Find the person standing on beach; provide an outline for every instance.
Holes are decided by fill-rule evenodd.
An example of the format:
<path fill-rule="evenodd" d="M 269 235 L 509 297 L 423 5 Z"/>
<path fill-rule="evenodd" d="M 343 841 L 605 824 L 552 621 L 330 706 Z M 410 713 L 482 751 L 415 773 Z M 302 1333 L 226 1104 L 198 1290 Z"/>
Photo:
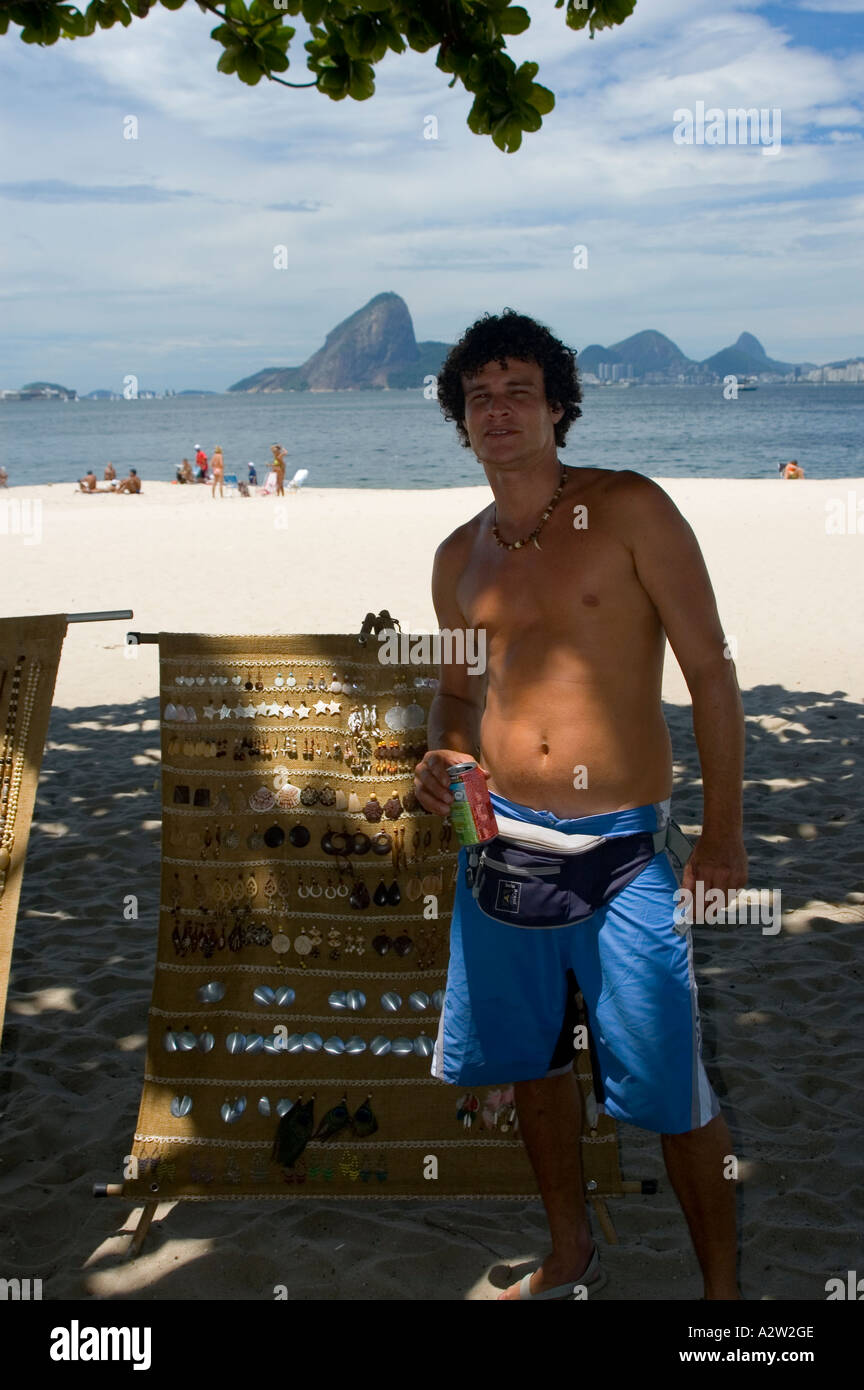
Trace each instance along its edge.
<path fill-rule="evenodd" d="M 276 483 L 276 496 L 284 496 L 284 484 L 286 464 L 286 452 L 282 446 L 274 443 L 271 447 L 271 451 L 273 455 L 272 468 L 275 475 Z"/>
<path fill-rule="evenodd" d="M 197 480 L 200 482 L 205 482 L 207 478 L 208 458 L 206 453 L 200 444 L 195 446 L 196 450 L 195 462 L 197 470 Z"/>
<path fill-rule="evenodd" d="M 211 496 L 215 499 L 216 489 L 218 483 L 220 497 L 224 496 L 223 488 L 224 470 L 224 461 L 221 446 L 217 446 L 214 450 L 210 462 L 212 478 Z"/>
<path fill-rule="evenodd" d="M 500 833 L 491 843 L 504 859 L 521 837 L 557 850 L 558 877 L 569 885 L 564 921 L 546 907 L 542 924 L 524 915 L 524 903 L 549 902 L 529 867 L 499 885 L 482 909 L 472 892 L 478 847 L 460 849 L 446 992 L 432 1062 L 432 1075 L 465 1089 L 513 1082 L 520 1127 L 548 1217 L 553 1251 L 501 1299 L 572 1298 L 580 1285 L 589 1293 L 606 1282 L 586 1213 L 580 1146 L 583 1100 L 573 1071 L 576 992 L 582 992 L 590 1026 L 597 1100 L 611 1116 L 660 1134 L 667 1171 L 688 1223 L 708 1300 L 737 1300 L 735 1184 L 725 1176 L 733 1141 L 704 1068 L 690 928 L 680 922 L 677 879 L 664 851 L 673 781 L 672 753 L 660 697 L 667 637 L 688 682 L 703 780 L 703 829 L 684 871 L 683 889 L 735 891 L 747 882 L 747 860 L 742 837 L 743 711 L 708 575 L 694 534 L 663 489 L 631 470 L 563 466 L 558 456 L 582 399 L 574 353 L 534 320 L 509 310 L 479 319 L 450 352 L 438 376 L 438 404 L 484 468 L 495 501 L 441 541 L 433 565 L 432 597 L 440 628 L 483 635 L 488 662 L 480 676 L 463 662 L 443 662 L 428 721 L 428 751 L 415 770 L 415 792 L 424 809 L 445 816 L 452 807 L 449 767 L 473 759 L 486 777 Z M 601 838 L 564 853 L 572 835 Z"/>
<path fill-rule="evenodd" d="M 0 466 L 0 487 L 8 487 L 8 473 L 4 466 Z"/>
<path fill-rule="evenodd" d="M 116 480 L 116 471 L 112 462 L 108 461 L 106 464 L 104 471 L 104 480 L 109 483 Z"/>

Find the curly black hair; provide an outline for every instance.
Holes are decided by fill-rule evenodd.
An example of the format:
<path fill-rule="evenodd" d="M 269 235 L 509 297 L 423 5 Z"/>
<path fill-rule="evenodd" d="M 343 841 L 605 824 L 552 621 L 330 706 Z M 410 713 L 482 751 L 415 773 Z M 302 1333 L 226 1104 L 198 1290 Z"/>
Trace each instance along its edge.
<path fill-rule="evenodd" d="M 455 422 L 463 447 L 471 447 L 465 423 L 465 403 L 462 374 L 473 376 L 493 360 L 503 365 L 507 358 L 534 362 L 542 368 L 547 401 L 552 405 L 563 407 L 564 414 L 554 426 L 556 445 L 563 449 L 571 423 L 582 414 L 579 404 L 582 398 L 574 351 L 557 339 L 546 326 L 506 306 L 501 315 L 485 314 L 467 329 L 457 344 L 450 351 L 437 377 L 438 401 L 446 420 Z"/>

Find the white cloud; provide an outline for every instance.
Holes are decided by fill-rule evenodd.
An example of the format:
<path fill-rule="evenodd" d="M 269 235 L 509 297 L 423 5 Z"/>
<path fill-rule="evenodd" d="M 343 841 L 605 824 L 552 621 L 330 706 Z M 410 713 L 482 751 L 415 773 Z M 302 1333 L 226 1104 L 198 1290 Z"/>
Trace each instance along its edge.
<path fill-rule="evenodd" d="M 264 365 L 301 362 L 339 319 L 385 288 L 406 297 L 419 337 L 452 338 L 481 309 L 514 303 L 588 340 L 611 342 L 648 325 L 680 338 L 685 352 L 703 357 L 747 326 L 778 357 L 793 356 L 790 345 L 859 332 L 849 282 L 856 274 L 862 209 L 843 192 L 853 176 L 864 60 L 857 50 L 839 57 L 797 45 L 745 3 L 718 10 L 707 0 L 655 0 L 619 29 L 590 40 L 565 29 L 562 12 L 537 4 L 531 29 L 509 45 L 515 58 L 536 57 L 542 80 L 560 95 L 556 109 L 516 156 L 504 156 L 464 125 L 471 99 L 434 68 L 434 54 L 392 56 L 379 68 L 378 95 L 367 103 L 332 103 L 315 91 L 289 91 L 263 82 L 253 90 L 214 70 L 220 49 L 208 38 L 212 22 L 192 5 L 43 52 L 7 37 L 1 57 L 17 118 L 14 136 L 7 128 L 5 179 L 151 186 L 189 195 L 161 204 L 32 206 L 3 202 L 9 252 L 4 300 L 13 333 L 35 340 L 32 375 L 38 374 L 38 337 L 67 333 L 77 363 L 92 339 L 94 383 L 110 355 L 96 345 L 112 340 L 152 361 L 165 353 L 165 381 L 219 386 Z M 782 108 L 783 149 L 769 160 L 757 148 L 675 146 L 672 112 L 701 100 L 708 105 Z M 590 271 L 572 270 L 573 243 L 589 245 Z M 275 244 L 289 246 L 289 270 L 273 270 Z M 421 138 L 427 114 L 439 117 L 439 141 Z M 127 114 L 139 116 L 139 140 L 121 138 Z M 310 214 L 272 210 L 278 203 L 321 206 Z M 304 80 L 301 34 L 292 79 Z"/>

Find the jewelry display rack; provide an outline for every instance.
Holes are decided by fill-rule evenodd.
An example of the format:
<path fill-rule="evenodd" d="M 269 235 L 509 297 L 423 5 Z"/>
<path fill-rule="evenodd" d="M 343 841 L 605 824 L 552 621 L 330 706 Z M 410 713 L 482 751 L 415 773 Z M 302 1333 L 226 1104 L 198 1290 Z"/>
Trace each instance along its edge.
<path fill-rule="evenodd" d="M 122 1182 L 94 1184 L 93 1196 L 123 1198 L 142 1208 L 126 1255 L 138 1255 L 159 1204 L 187 1200 L 418 1198 L 445 1200 L 537 1197 L 537 1187 L 518 1130 L 512 1086 L 480 1087 L 476 1095 L 435 1079 L 429 1071 L 442 1009 L 458 848 L 449 823 L 423 809 L 413 791 L 413 769 L 426 750 L 426 722 L 438 675 L 429 664 L 384 664 L 379 642 L 391 633 L 413 642 L 387 610 L 367 614 L 354 636 L 226 637 L 128 632 L 128 644 L 159 644 L 162 745 L 162 877 L 158 947 L 140 1111 Z M 597 1112 L 590 1055 L 585 1049 L 577 1074 L 585 1099 L 585 1189 L 608 1241 L 617 1241 L 604 1197 L 656 1190 L 656 1183 L 622 1181 L 614 1120 Z"/>

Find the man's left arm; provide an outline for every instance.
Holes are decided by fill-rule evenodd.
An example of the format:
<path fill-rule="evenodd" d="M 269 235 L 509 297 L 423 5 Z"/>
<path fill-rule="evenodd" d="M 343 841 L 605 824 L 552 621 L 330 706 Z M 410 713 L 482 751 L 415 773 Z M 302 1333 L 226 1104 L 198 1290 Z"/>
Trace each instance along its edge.
<path fill-rule="evenodd" d="M 747 884 L 747 861 L 742 832 L 742 790 L 745 738 L 744 716 L 734 664 L 728 652 L 707 569 L 693 531 L 667 494 L 649 479 L 634 474 L 628 475 L 622 510 L 637 575 L 656 608 L 691 695 L 694 733 L 698 748 L 703 780 L 703 830 L 684 872 L 682 886 L 692 892 L 701 879 L 706 893 L 713 888 L 735 892 Z"/>

